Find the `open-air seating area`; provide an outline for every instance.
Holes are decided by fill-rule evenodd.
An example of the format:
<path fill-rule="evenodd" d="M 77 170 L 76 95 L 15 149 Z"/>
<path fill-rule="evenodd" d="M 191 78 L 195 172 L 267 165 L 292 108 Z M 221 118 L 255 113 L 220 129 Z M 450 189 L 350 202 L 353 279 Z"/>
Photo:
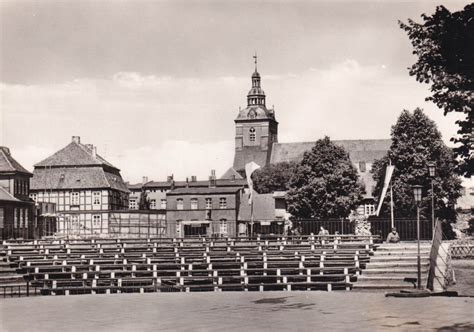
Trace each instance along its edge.
<path fill-rule="evenodd" d="M 44 295 L 55 295 L 64 294 L 178 291 L 254 291 L 277 290 L 349 290 L 368 260 L 373 248 L 373 237 L 338 236 L 312 236 L 256 238 L 117 239 L 13 241 L 3 243 L 2 253 L 6 261 L 33 287 L 38 287 Z"/>

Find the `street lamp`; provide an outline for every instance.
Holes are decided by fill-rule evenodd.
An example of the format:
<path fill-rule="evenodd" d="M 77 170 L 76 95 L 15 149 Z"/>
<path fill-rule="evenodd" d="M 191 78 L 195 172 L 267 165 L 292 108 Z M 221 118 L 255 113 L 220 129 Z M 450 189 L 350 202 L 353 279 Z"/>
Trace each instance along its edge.
<path fill-rule="evenodd" d="M 432 217 L 432 229 L 434 235 L 435 223 L 435 217 L 434 198 L 434 180 L 436 167 L 436 163 L 433 161 L 430 162 L 428 162 L 427 166 L 428 164 L 429 175 L 431 179 L 431 193 Z"/>
<path fill-rule="evenodd" d="M 417 287 L 418 289 L 422 289 L 421 284 L 421 269 L 420 248 L 420 221 L 419 206 L 421 201 L 422 195 L 422 188 L 424 188 L 420 185 L 413 185 L 412 189 L 413 187 L 414 198 L 417 208 Z"/>

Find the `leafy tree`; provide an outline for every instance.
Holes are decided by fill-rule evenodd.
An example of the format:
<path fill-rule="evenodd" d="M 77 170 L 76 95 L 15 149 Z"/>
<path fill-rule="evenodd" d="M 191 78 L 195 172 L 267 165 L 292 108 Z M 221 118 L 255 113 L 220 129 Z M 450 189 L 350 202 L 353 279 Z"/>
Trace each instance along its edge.
<path fill-rule="evenodd" d="M 287 199 L 289 212 L 297 218 L 336 218 L 347 217 L 351 211 L 357 207 L 362 197 L 363 188 L 358 179 L 358 175 L 356 170 L 352 164 L 347 153 L 344 148 L 337 145 L 330 141 L 329 137 L 325 137 L 324 139 L 318 140 L 312 150 L 305 152 L 303 159 L 296 167 L 290 181 L 290 188 Z"/>
<path fill-rule="evenodd" d="M 431 182 L 427 163 L 433 160 L 436 164 L 436 172 L 434 180 L 435 208 L 437 217 L 453 220 L 454 216 L 454 204 L 460 195 L 461 187 L 461 179 L 453 172 L 456 166 L 454 152 L 443 143 L 441 135 L 434 122 L 425 115 L 421 109 L 417 108 L 412 113 L 406 110 L 401 113 L 396 124 L 392 126 L 391 135 L 392 143 L 387 155 L 381 159 L 374 162 L 371 171 L 376 182 L 375 197 L 380 196 L 383 186 L 386 167 L 390 160 L 395 167 L 392 178 L 394 209 L 396 217 L 412 217 L 416 215 L 416 206 L 414 201 L 412 185 L 423 185 L 423 199 L 421 205 L 421 212 L 427 219 L 431 219 Z M 386 199 L 382 208 L 382 214 L 387 215 L 389 212 L 388 199 Z"/>
<path fill-rule="evenodd" d="M 140 195 L 139 206 L 139 210 L 149 210 L 150 208 L 150 204 L 146 190 L 143 187 Z"/>
<path fill-rule="evenodd" d="M 289 190 L 290 179 L 296 166 L 296 162 L 283 162 L 275 164 L 270 164 L 262 168 L 255 171 L 252 175 L 255 190 L 259 193 L 270 193 L 276 191 L 285 191 Z"/>
<path fill-rule="evenodd" d="M 473 110 L 474 98 L 474 4 L 469 4 L 463 10 L 452 13 L 443 6 L 438 6 L 433 16 L 422 15 L 424 23 L 420 24 L 409 19 L 407 24 L 399 22 L 401 28 L 406 31 L 414 49 L 413 52 L 418 58 L 417 62 L 411 66 L 409 73 L 419 82 L 431 84 L 432 95 L 426 99 L 432 101 L 440 108 L 444 110 L 444 114 L 455 112 L 462 114 L 462 119 L 457 121 L 458 127 L 457 136 L 450 139 L 459 145 L 454 150 L 459 160 L 457 171 L 467 177 L 472 176 L 474 172 L 474 143 L 472 139 L 474 118 Z"/>

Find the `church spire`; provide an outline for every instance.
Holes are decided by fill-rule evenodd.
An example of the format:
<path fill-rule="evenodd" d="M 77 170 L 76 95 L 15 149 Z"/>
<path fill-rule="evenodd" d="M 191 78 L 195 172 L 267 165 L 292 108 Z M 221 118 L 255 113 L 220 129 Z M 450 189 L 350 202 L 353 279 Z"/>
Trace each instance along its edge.
<path fill-rule="evenodd" d="M 257 53 L 256 51 L 254 57 L 253 55 L 255 66 L 255 71 L 257 74 Z"/>
<path fill-rule="evenodd" d="M 263 90 L 261 88 L 261 80 L 260 75 L 257 70 L 257 53 L 255 53 L 254 57 L 253 55 L 255 66 L 255 70 L 253 74 L 252 75 L 252 87 L 247 96 L 248 106 L 258 105 L 265 106 L 265 94 Z"/>

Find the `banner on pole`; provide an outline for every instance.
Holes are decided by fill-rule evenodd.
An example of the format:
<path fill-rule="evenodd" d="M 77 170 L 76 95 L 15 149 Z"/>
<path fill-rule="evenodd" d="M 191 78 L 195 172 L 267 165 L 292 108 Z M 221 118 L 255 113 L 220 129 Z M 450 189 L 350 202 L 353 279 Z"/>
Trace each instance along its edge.
<path fill-rule="evenodd" d="M 385 198 L 391 179 L 393 173 L 394 167 L 393 165 L 387 165 L 387 168 L 385 174 L 384 184 L 383 188 L 378 205 L 376 213 L 377 216 L 379 216 L 380 211 L 383 201 Z"/>
<path fill-rule="evenodd" d="M 252 173 L 256 170 L 262 167 L 259 166 L 259 165 L 252 161 L 245 165 L 245 171 L 249 188 L 250 192 L 249 200 L 249 204 L 252 204 L 253 194 L 253 182 L 251 178 Z"/>

